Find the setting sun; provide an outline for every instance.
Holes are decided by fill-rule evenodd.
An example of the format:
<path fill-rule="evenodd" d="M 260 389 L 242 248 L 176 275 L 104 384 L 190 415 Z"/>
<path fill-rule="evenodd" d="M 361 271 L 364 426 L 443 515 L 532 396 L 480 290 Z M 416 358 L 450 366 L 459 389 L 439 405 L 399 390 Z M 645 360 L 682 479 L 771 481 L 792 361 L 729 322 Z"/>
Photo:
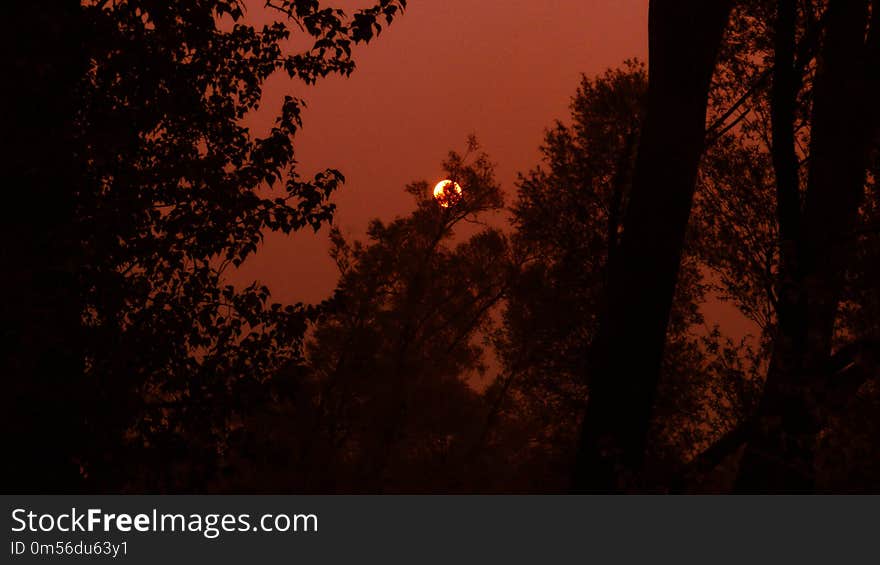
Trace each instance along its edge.
<path fill-rule="evenodd" d="M 459 200 L 462 194 L 462 187 L 456 182 L 447 179 L 441 181 L 434 187 L 433 196 L 442 207 L 446 208 L 455 203 Z"/>

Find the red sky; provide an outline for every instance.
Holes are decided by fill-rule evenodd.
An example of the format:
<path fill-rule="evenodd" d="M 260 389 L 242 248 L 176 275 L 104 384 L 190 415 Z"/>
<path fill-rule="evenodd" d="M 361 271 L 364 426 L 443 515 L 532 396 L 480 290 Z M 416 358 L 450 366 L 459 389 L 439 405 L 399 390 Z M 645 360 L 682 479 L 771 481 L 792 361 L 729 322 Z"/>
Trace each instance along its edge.
<path fill-rule="evenodd" d="M 411 199 L 402 189 L 413 180 L 440 180 L 440 164 L 450 149 L 463 150 L 467 134 L 475 133 L 497 166 L 498 177 L 507 193 L 512 196 L 516 173 L 536 166 L 543 132 L 556 119 L 566 117 L 568 103 L 578 84 L 580 73 L 596 74 L 631 57 L 647 58 L 647 0 L 410 0 L 407 12 L 371 44 L 357 51 L 358 70 L 349 78 L 331 78 L 310 88 L 279 75 L 269 81 L 264 96 L 264 110 L 251 121 L 256 128 L 268 127 L 280 99 L 288 92 L 307 100 L 304 128 L 295 142 L 301 172 L 311 174 L 326 167 L 339 168 L 348 180 L 333 200 L 338 205 L 336 224 L 346 233 L 362 236 L 369 220 L 404 215 L 412 209 Z M 329 258 L 326 229 L 316 235 L 304 232 L 290 237 L 269 235 L 258 254 L 249 260 L 235 279 L 241 281 L 257 278 L 270 286 L 276 300 L 315 302 L 329 295 L 336 282 L 335 266 Z M 252 0 L 249 17 L 266 19 L 262 0 Z"/>
<path fill-rule="evenodd" d="M 557 119 L 567 119 L 569 101 L 578 85 L 581 72 L 592 76 L 635 56 L 647 60 L 647 0 L 410 0 L 408 10 L 373 43 L 356 51 L 358 68 L 350 78 L 333 77 L 309 88 L 278 74 L 266 84 L 263 111 L 252 117 L 249 124 L 257 130 L 269 127 L 284 93 L 307 100 L 304 129 L 296 139 L 297 158 L 304 176 L 330 166 L 341 170 L 348 181 L 333 199 L 338 207 L 335 223 L 348 235 L 362 236 L 370 218 L 388 219 L 409 213 L 413 203 L 402 187 L 414 180 L 440 181 L 440 164 L 450 149 L 463 150 L 467 134 L 475 133 L 497 166 L 498 177 L 511 201 L 516 175 L 537 165 L 544 130 Z M 328 296 L 336 284 L 336 268 L 328 256 L 327 229 L 315 234 L 306 231 L 292 236 L 268 235 L 263 246 L 234 277 L 235 282 L 261 281 L 271 287 L 274 299 L 283 302 L 316 302 Z M 728 306 L 713 305 L 709 317 L 721 320 L 736 335 L 748 330 Z M 249 18 L 258 23 L 276 17 L 262 7 L 264 0 L 249 0 Z M 357 7 L 365 1 L 339 3 Z"/>

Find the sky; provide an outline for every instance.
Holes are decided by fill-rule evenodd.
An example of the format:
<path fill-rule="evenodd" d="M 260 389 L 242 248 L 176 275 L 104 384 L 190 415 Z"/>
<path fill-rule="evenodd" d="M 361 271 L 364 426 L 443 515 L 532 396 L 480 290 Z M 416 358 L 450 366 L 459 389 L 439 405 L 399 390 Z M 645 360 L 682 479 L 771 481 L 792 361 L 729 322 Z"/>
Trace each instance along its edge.
<path fill-rule="evenodd" d="M 496 173 L 509 202 L 514 198 L 516 174 L 537 166 L 544 131 L 558 119 L 567 121 L 568 107 L 583 74 L 594 76 L 633 57 L 647 61 L 647 0 L 410 0 L 406 12 L 370 44 L 356 49 L 357 70 L 350 78 L 332 77 L 309 87 L 278 74 L 266 82 L 263 107 L 247 121 L 256 132 L 268 130 L 285 93 L 305 99 L 304 128 L 294 140 L 300 173 L 307 176 L 328 167 L 340 169 L 348 180 L 332 199 L 338 205 L 334 224 L 351 237 L 362 238 L 370 219 L 390 220 L 409 213 L 415 205 L 403 189 L 411 181 L 427 180 L 432 184 L 442 179 L 441 163 L 450 150 L 464 151 L 467 135 L 474 133 L 497 167 Z M 248 283 L 256 279 L 270 287 L 275 301 L 315 303 L 329 296 L 338 280 L 336 267 L 328 255 L 327 228 L 314 235 L 309 229 L 292 235 L 268 234 L 259 250 L 233 277 L 233 283 Z M 719 321 L 735 336 L 750 331 L 730 305 L 710 304 L 707 313 L 710 322 Z M 276 17 L 258 0 L 248 0 L 248 18 L 255 23 L 265 23 Z M 360 7 L 364 0 L 340 4 Z"/>
<path fill-rule="evenodd" d="M 294 141 L 300 173 L 309 175 L 328 167 L 339 168 L 348 180 L 333 199 L 337 206 L 335 224 L 347 234 L 361 238 L 371 218 L 387 220 L 410 213 L 414 204 L 402 188 L 414 180 L 440 181 L 441 163 L 450 149 L 464 151 L 466 137 L 473 132 L 496 165 L 498 178 L 511 201 L 517 172 L 524 172 L 537 165 L 544 130 L 568 114 L 568 105 L 583 73 L 594 75 L 633 57 L 647 58 L 647 0 L 409 0 L 407 11 L 374 41 L 356 51 L 357 69 L 350 78 L 334 77 L 309 87 L 279 74 L 267 81 L 262 110 L 248 121 L 256 131 L 268 128 L 285 93 L 305 99 L 304 128 Z M 290 236 L 269 234 L 260 249 L 234 277 L 237 283 L 258 279 L 272 289 L 274 299 L 285 302 L 316 302 L 330 295 L 337 280 L 336 268 L 328 255 L 327 229 L 315 234 L 307 230 Z M 257 22 L 273 17 L 260 0 L 250 1 L 248 17 Z"/>

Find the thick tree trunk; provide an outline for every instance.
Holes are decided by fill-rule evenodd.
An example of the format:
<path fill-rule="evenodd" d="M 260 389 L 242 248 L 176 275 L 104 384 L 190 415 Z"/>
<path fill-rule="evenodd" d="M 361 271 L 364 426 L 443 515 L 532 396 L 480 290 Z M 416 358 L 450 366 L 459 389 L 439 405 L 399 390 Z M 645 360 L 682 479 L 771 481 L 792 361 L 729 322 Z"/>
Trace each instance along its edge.
<path fill-rule="evenodd" d="M 6 50 L 9 74 L 7 91 L 11 94 L 7 135 L 7 211 L 2 227 L 4 275 L 2 357 L 0 366 L 5 383 L 4 428 L 9 438 L 5 443 L 7 490 L 21 492 L 72 492 L 82 485 L 76 447 L 89 440 L 83 412 L 83 363 L 80 335 L 81 308 L 76 277 L 76 257 L 80 250 L 73 223 L 76 190 L 80 179 L 73 133 L 78 83 L 87 71 L 79 0 L 11 2 L 7 15 L 9 27 L 22 33 L 10 35 L 17 42 Z"/>
<path fill-rule="evenodd" d="M 863 195 L 872 124 L 869 111 L 867 53 L 865 37 L 868 21 L 868 0 L 832 0 L 828 9 L 826 34 L 815 84 L 811 134 L 809 174 L 805 210 L 792 210 L 789 166 L 780 167 L 780 155 L 788 152 L 791 139 L 786 128 L 774 126 L 774 146 L 780 202 L 783 265 L 780 295 L 778 332 L 756 425 L 740 466 L 736 489 L 748 492 L 808 492 L 814 488 L 813 464 L 817 434 L 822 424 L 820 416 L 828 385 L 827 365 L 831 352 L 834 323 L 852 241 L 851 233 Z M 774 117 L 783 113 L 779 121 L 794 119 L 786 113 L 789 102 L 774 89 Z M 776 76 L 785 78 L 787 71 Z M 783 7 L 792 2 L 781 1 Z"/>
<path fill-rule="evenodd" d="M 644 464 L 645 445 L 665 342 L 666 330 L 678 273 L 685 232 L 691 208 L 699 161 L 703 150 L 708 93 L 718 51 L 733 2 L 725 0 L 651 0 L 649 32 L 649 88 L 646 115 L 637 158 L 632 191 L 624 220 L 624 229 L 611 273 L 607 314 L 591 351 L 590 390 L 578 451 L 574 482 L 574 491 L 608 491 L 638 488 Z"/>

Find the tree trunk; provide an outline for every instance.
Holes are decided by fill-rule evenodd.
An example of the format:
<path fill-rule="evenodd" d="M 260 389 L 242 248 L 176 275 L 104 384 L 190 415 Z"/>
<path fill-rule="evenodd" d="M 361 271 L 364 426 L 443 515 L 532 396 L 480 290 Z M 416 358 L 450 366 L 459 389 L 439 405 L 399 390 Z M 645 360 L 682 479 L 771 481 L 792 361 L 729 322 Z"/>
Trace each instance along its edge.
<path fill-rule="evenodd" d="M 852 243 L 852 231 L 863 196 L 868 154 L 873 127 L 869 108 L 867 51 L 864 38 L 868 22 L 868 0 L 831 0 L 826 18 L 827 28 L 814 90 L 808 184 L 804 212 L 793 212 L 790 191 L 790 172 L 777 166 L 783 258 L 778 330 L 756 425 L 741 463 L 736 490 L 747 492 L 808 492 L 814 489 L 814 457 L 817 434 L 822 425 L 820 414 L 829 383 L 825 368 L 831 353 L 834 323 Z M 774 153 L 788 152 L 793 140 L 783 128 L 774 127 Z M 774 95 L 774 117 L 790 102 Z M 781 7 L 794 2 L 782 0 Z"/>
<path fill-rule="evenodd" d="M 573 487 L 575 491 L 609 491 L 639 488 L 643 471 L 646 439 L 662 360 L 667 325 L 678 273 L 683 242 L 691 208 L 699 161 L 703 150 L 708 93 L 718 51 L 733 2 L 696 0 L 651 0 L 649 24 L 649 84 L 646 114 L 636 164 L 631 195 L 624 219 L 624 229 L 610 275 L 608 309 L 591 352 L 590 391 L 579 444 Z"/>
<path fill-rule="evenodd" d="M 82 400 L 83 362 L 80 336 L 82 311 L 75 268 L 79 246 L 74 227 L 75 197 L 80 178 L 74 136 L 78 86 L 87 69 L 79 0 L 11 2 L 7 15 L 9 27 L 24 33 L 9 35 L 17 42 L 5 51 L 9 63 L 8 91 L 11 95 L 7 136 L 7 213 L 2 226 L 3 299 L 2 374 L 6 382 L 4 418 L 8 439 L 5 443 L 7 481 L 5 488 L 19 492 L 72 492 L 82 487 L 77 446 L 88 441 Z"/>

